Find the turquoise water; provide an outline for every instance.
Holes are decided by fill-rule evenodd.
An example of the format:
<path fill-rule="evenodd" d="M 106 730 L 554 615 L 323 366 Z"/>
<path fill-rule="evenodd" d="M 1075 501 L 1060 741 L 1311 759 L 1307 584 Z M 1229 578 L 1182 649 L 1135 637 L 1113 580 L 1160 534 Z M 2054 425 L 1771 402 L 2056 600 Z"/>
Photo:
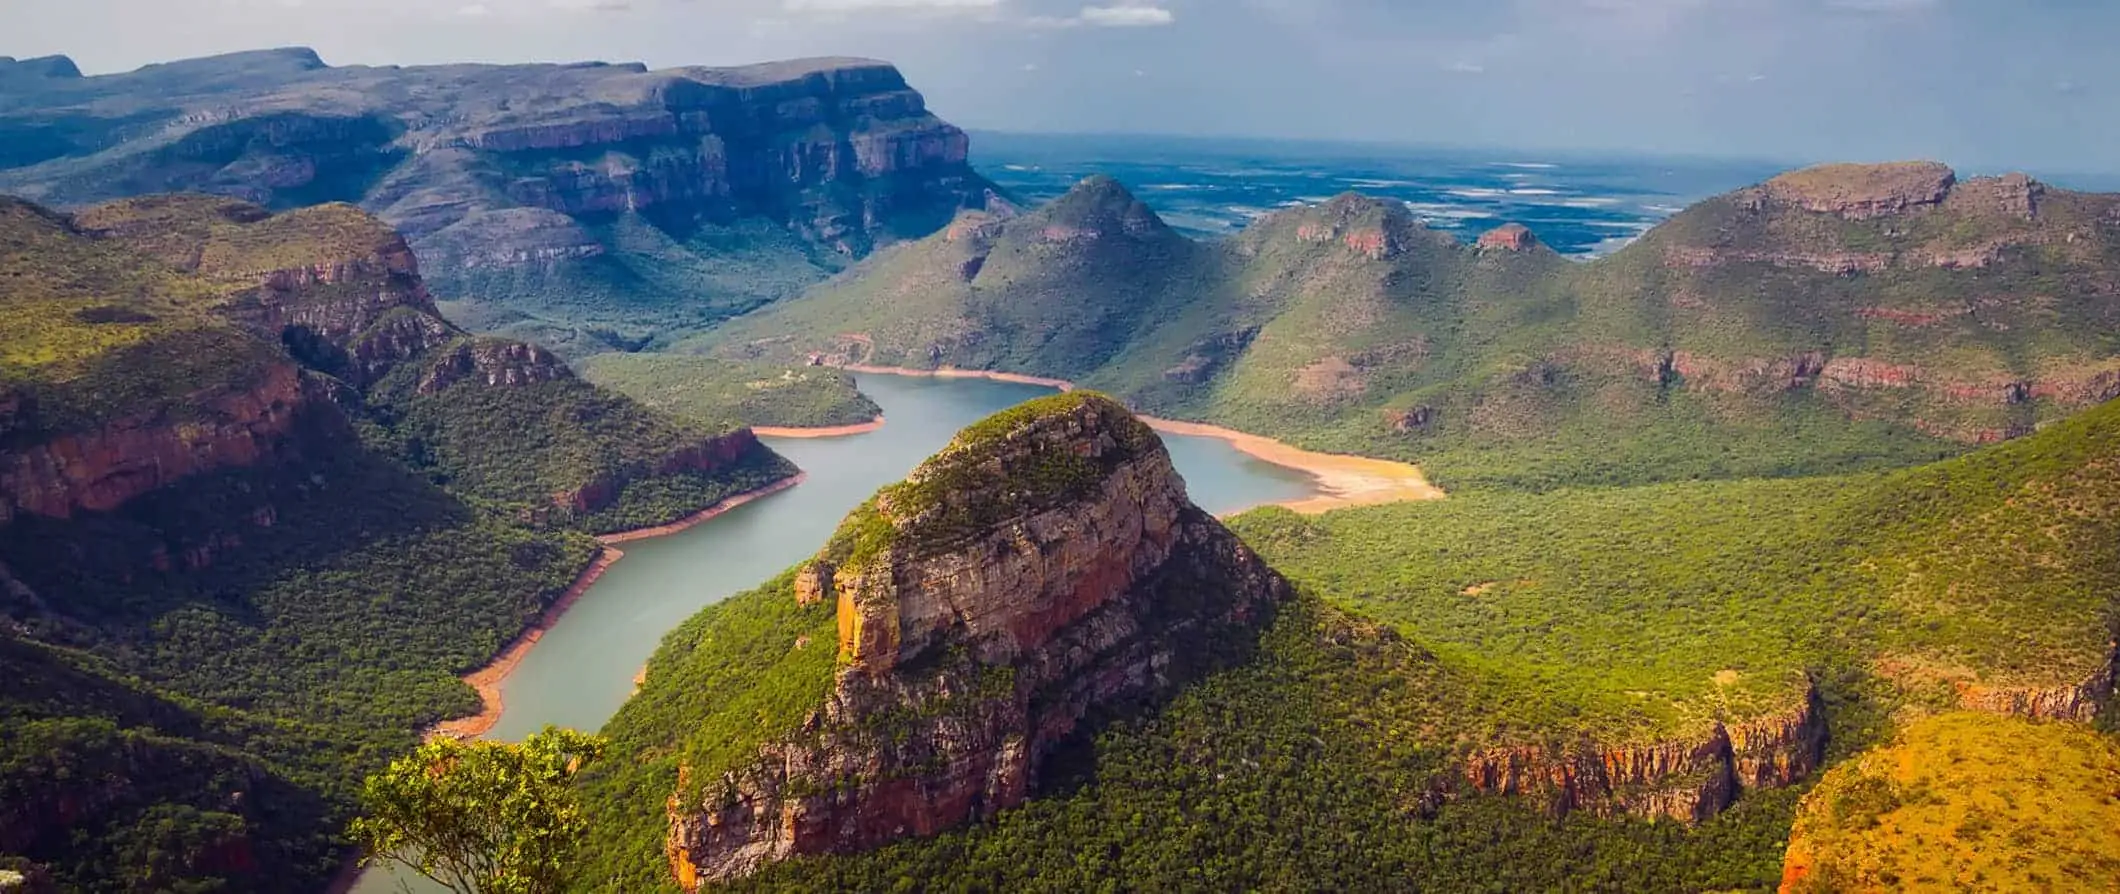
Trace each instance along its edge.
<path fill-rule="evenodd" d="M 842 438 L 803 440 L 773 439 L 768 443 L 809 473 L 802 485 L 753 502 L 680 534 L 623 545 L 625 556 L 548 632 L 503 685 L 504 712 L 491 737 L 515 741 L 550 724 L 589 730 L 600 728 L 631 694 L 632 682 L 666 632 L 705 607 L 760 584 L 815 553 L 845 514 L 883 486 L 898 480 L 946 444 L 959 429 L 995 412 L 1053 391 L 1039 386 L 862 374 L 860 387 L 883 407 L 888 423 L 878 432 Z M 1214 439 L 1165 435 L 1164 439 L 1195 503 L 1217 514 L 1314 495 L 1315 489 L 1308 475 L 1253 459 Z M 371 872 L 355 890 L 363 894 L 401 890 L 400 879 Z"/>

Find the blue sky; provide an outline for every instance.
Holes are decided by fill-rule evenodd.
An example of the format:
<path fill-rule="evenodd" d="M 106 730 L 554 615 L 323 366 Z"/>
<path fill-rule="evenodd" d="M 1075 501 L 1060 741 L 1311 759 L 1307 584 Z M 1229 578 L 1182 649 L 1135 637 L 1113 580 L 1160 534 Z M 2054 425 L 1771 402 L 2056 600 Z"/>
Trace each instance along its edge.
<path fill-rule="evenodd" d="M 942 115 L 968 127 L 1010 130 L 1169 133 L 1502 146 L 1528 150 L 1623 150 L 1804 160 L 1933 157 L 1976 169 L 2120 172 L 2120 3 L 2028 0 L 1092 0 L 723 0 L 4 0 L 0 54 L 69 53 L 90 71 L 122 70 L 150 61 L 270 45 L 309 44 L 333 64 L 601 59 L 644 61 L 652 65 L 724 64 L 800 55 L 859 54 L 897 61 Z"/>

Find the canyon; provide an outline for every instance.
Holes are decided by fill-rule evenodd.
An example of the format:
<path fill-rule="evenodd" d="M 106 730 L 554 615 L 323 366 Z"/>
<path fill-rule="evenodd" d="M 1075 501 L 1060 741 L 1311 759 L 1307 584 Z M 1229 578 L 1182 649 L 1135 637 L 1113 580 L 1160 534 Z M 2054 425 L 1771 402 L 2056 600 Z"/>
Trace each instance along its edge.
<path fill-rule="evenodd" d="M 1032 794 L 1046 758 L 1096 714 L 1156 701 L 1215 666 L 1270 619 L 1290 588 L 1210 516 L 1191 504 L 1162 444 L 1144 424 L 1101 395 L 1073 394 L 1041 399 L 981 424 L 844 522 L 839 536 L 795 578 L 793 599 L 836 606 L 839 656 L 830 693 L 793 737 L 764 745 L 756 756 L 714 776 L 687 766 L 669 805 L 668 851 L 672 872 L 684 887 L 748 874 L 766 863 L 800 855 L 868 849 L 905 835 L 931 835 L 1018 805 Z"/>
<path fill-rule="evenodd" d="M 43 147 L 25 157 L 0 156 L 0 189 L 69 209 L 144 192 L 203 191 L 280 209 L 337 201 L 357 203 L 400 231 L 453 295 L 550 318 L 554 345 L 573 345 L 575 324 L 629 327 L 592 302 L 548 294 L 536 277 L 574 278 L 585 287 L 614 290 L 636 265 L 680 252 L 733 309 L 783 296 L 789 287 L 708 273 L 714 263 L 765 263 L 763 279 L 801 284 L 897 239 L 922 236 L 943 226 L 957 209 L 985 207 L 997 191 L 968 166 L 968 136 L 932 114 L 895 68 L 875 60 L 824 57 L 731 68 L 687 67 L 652 71 L 638 64 L 329 67 L 311 50 L 294 48 L 181 61 L 121 74 L 82 77 L 65 65 L 18 63 L 0 107 L 0 142 Z M 744 233 L 771 246 L 692 241 L 702 233 Z M 689 249 L 647 247 L 611 228 L 619 220 L 665 244 Z M 701 321 L 675 314 L 655 317 L 655 325 L 701 325 Z M 661 297 L 673 302 L 697 298 L 678 288 Z M 782 236 L 745 229 L 754 220 Z"/>

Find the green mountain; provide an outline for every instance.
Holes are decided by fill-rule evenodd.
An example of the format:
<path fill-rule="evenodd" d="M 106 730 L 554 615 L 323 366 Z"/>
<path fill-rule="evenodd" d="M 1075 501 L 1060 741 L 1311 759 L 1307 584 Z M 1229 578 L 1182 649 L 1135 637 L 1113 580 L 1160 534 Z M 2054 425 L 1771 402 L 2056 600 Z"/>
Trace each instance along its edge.
<path fill-rule="evenodd" d="M 6 64 L 0 73 L 0 190 L 66 209 L 146 193 L 199 190 L 284 209 L 337 201 L 358 204 L 405 234 L 430 269 L 454 319 L 482 333 L 532 339 L 565 353 L 592 353 L 665 342 L 803 289 L 881 244 L 934 232 L 961 207 L 985 207 L 993 189 L 967 166 L 968 137 L 927 111 L 922 98 L 890 64 L 864 59 L 805 59 L 732 68 L 689 67 L 652 71 L 639 64 L 370 66 L 330 67 L 308 48 L 286 48 L 159 64 L 122 74 L 85 77 L 65 57 Z"/>
<path fill-rule="evenodd" d="M 1070 378 L 1160 415 L 1216 422 L 1313 447 L 1417 460 L 1445 487 L 1498 486 L 1537 490 L 1576 484 L 1831 473 L 1917 463 L 2023 433 L 2120 392 L 2120 323 L 2110 302 L 2120 250 L 2115 196 L 2062 192 L 2018 175 L 1961 181 L 1939 164 L 1822 167 L 1790 174 L 1689 208 L 1614 255 L 1588 263 L 1565 262 L 1522 227 L 1506 226 L 1467 246 L 1421 226 L 1404 207 L 1355 195 L 1273 214 L 1231 239 L 1197 244 L 1173 234 L 1109 178 L 1093 178 L 1049 207 L 1011 218 L 968 212 L 945 232 L 882 252 L 799 298 L 765 308 L 680 347 L 734 359 L 990 369 Z"/>
<path fill-rule="evenodd" d="M 2120 403 L 2103 404 L 2021 439 L 1912 469 L 1824 478 L 1678 483 L 1533 494 L 1495 491 L 1305 517 L 1274 508 L 1238 516 L 1229 526 L 1298 592 L 1195 656 L 1220 660 L 1161 698 L 1112 707 L 1051 750 L 986 728 L 983 698 L 1054 666 L 1019 640 L 1051 629 L 1034 622 L 1101 596 L 1127 605 L 1126 585 L 1055 559 L 1033 565 L 1070 582 L 1073 599 L 1049 602 L 1012 582 L 1019 566 L 984 538 L 994 530 L 1085 540 L 1105 536 L 1100 508 L 1156 489 L 1096 485 L 1097 474 L 1039 455 L 1097 457 L 1128 437 L 1050 423 L 1062 403 L 1012 411 L 971 429 L 914 476 L 847 519 L 834 543 L 796 574 L 702 612 L 667 638 L 640 693 L 608 727 L 620 755 L 584 789 L 599 819 L 599 842 L 581 889 L 876 890 L 1318 889 L 1683 891 L 1769 888 L 1779 880 L 1799 798 L 1822 767 L 1929 729 L 1919 718 L 1970 711 L 2078 730 L 2108 712 L 2120 659 L 2112 637 L 2120 625 Z M 1066 703 L 1058 694 L 1129 678 L 1097 660 L 1080 672 L 1034 678 L 1032 705 Z M 1022 772 L 972 757 L 984 747 L 1031 758 L 1026 801 L 995 811 L 991 785 Z M 1210 612 L 1226 585 L 1160 591 L 1167 612 Z M 1005 494 L 1090 494 L 1010 508 L 981 500 L 998 476 Z M 1968 794 L 1903 795 L 1910 810 Z M 1091 628 L 1121 637 L 1134 626 L 1100 620 Z M 2017 779 L 2008 768 L 1969 768 L 1966 773 Z M 837 634 L 837 665 L 819 651 Z M 932 506 L 932 493 L 969 493 Z"/>
<path fill-rule="evenodd" d="M 458 675 L 485 664 L 564 592 L 600 549 L 585 533 L 668 522 L 793 471 L 745 431 L 696 428 L 579 381 L 545 350 L 470 337 L 438 318 L 403 239 L 356 208 L 331 204 L 275 216 L 246 202 L 195 195 L 133 199 L 67 215 L 0 198 L 0 656 L 12 685 L 0 697 L 1 849 L 67 889 L 316 891 L 344 857 L 338 833 L 360 776 L 412 745 L 420 728 L 482 707 Z"/>

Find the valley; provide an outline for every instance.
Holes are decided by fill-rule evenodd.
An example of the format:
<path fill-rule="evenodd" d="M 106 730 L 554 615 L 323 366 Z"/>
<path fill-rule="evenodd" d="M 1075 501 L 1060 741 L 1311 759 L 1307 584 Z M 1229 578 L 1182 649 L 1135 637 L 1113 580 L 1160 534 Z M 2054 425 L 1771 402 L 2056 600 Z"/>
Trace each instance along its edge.
<path fill-rule="evenodd" d="M 525 743 L 550 725 L 600 733 L 590 754 L 539 771 L 582 833 L 537 846 L 567 863 L 539 892 L 903 890 L 2029 890 L 2120 885 L 2109 839 L 2120 608 L 2120 195 L 2071 191 L 2021 174 L 1965 176 L 1937 162 L 1821 165 L 1721 183 L 1738 166 L 1669 162 L 1655 180 L 1454 153 L 1401 161 L 1335 155 L 1339 175 L 1241 145 L 1202 161 L 1126 149 L 1130 184 L 1081 160 L 1132 138 L 1083 138 L 1091 149 L 1015 144 L 995 180 L 893 65 L 839 56 L 727 68 L 609 65 L 329 66 L 311 50 L 282 48 L 85 77 L 68 59 L 0 60 L 0 622 L 0 844 L 0 870 L 48 890 L 312 891 L 345 880 L 364 778 L 452 779 L 451 759 L 405 758 L 424 737 Z M 1316 182 L 1373 189 L 1259 204 Z M 371 868 L 356 890 L 387 891 L 412 877 Z"/>

